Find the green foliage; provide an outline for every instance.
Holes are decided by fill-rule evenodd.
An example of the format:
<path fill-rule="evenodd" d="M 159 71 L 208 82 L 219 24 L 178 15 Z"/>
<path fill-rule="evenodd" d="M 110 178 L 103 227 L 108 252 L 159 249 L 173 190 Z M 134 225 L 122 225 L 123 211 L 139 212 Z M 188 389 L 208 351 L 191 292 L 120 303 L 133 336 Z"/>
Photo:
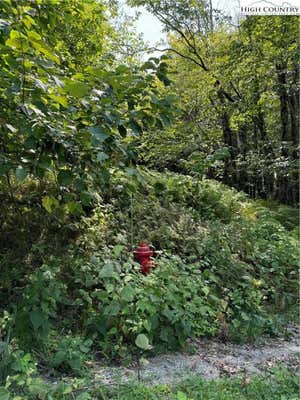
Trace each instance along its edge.
<path fill-rule="evenodd" d="M 298 396 L 299 384 L 296 374 L 285 369 L 279 367 L 261 377 L 255 376 L 250 378 L 250 382 L 245 384 L 241 378 L 231 378 L 215 380 L 204 380 L 196 376 L 192 376 L 183 382 L 173 387 L 166 385 L 158 385 L 150 388 L 146 387 L 141 384 L 133 384 L 123 387 L 104 389 L 100 389 L 99 399 L 103 400 L 105 399 L 136 400 L 140 399 L 147 400 L 161 400 L 167 398 L 171 400 L 255 400 L 281 400 L 285 399 L 296 400 Z"/>
<path fill-rule="evenodd" d="M 23 344 L 32 346 L 33 342 L 36 346 L 44 344 L 48 336 L 53 321 L 56 317 L 56 313 L 58 304 L 63 302 L 66 286 L 63 282 L 59 280 L 57 275 L 58 270 L 55 266 L 51 265 L 45 265 L 30 275 L 26 289 L 25 289 L 21 300 L 17 307 L 14 326 L 15 332 Z"/>
<path fill-rule="evenodd" d="M 55 385 L 47 383 L 41 378 L 30 375 L 32 374 L 28 374 L 23 376 L 19 375 L 13 375 L 7 379 L 5 386 L 0 387 L 0 396 L 1 400 L 18 400 L 16 399 L 32 400 L 38 398 L 46 400 L 66 400 L 73 399 L 76 392 L 76 385 L 72 386 L 61 382 Z M 91 398 L 87 393 L 87 395 L 80 397 L 80 395 L 75 398 L 79 399 L 90 400 Z"/>
<path fill-rule="evenodd" d="M 283 313 L 297 303 L 297 242 L 275 218 L 276 213 L 248 200 L 245 195 L 229 189 L 219 183 L 205 180 L 200 182 L 193 178 L 176 174 L 162 174 L 139 171 L 135 180 L 125 173 L 117 173 L 109 189 L 110 203 L 106 204 L 99 200 L 99 205 L 90 215 L 73 222 L 74 238 L 61 248 L 65 256 L 44 256 L 44 264 L 29 270 L 23 280 L 25 287 L 20 295 L 18 290 L 12 291 L 15 307 L 8 308 L 13 315 L 8 325 L 21 348 L 39 348 L 43 365 L 65 373 L 84 374 L 86 355 L 81 346 L 95 350 L 108 358 L 115 358 L 126 361 L 134 354 L 147 350 L 161 351 L 184 346 L 186 339 L 199 336 L 217 335 L 226 340 L 231 339 L 242 342 L 255 339 L 262 334 L 277 334 L 285 322 L 274 313 Z M 137 245 L 142 239 L 156 247 L 157 266 L 148 277 L 141 274 L 139 266 L 132 258 L 132 237 Z M 45 243 L 41 248 L 34 248 L 28 255 L 29 259 L 48 249 Z M 60 344 L 51 339 L 64 332 Z M 90 339 L 89 346 L 84 345 L 86 339 Z"/>
<path fill-rule="evenodd" d="M 180 387 L 188 396 L 194 398 L 195 400 L 203 398 L 220 400 L 261 399 L 290 399 L 297 398 L 297 393 L 299 389 L 299 383 L 295 375 L 283 368 L 279 368 L 268 374 L 265 375 L 267 376 L 250 378 L 250 383 L 245 385 L 240 379 L 221 380 L 214 384 L 214 382 L 206 382 L 196 378 L 192 378 L 182 385 Z"/>
<path fill-rule="evenodd" d="M 139 334 L 136 339 L 135 342 L 136 346 L 143 350 L 148 350 L 150 346 L 149 343 L 149 341 L 146 335 L 142 334 Z"/>
<path fill-rule="evenodd" d="M 71 1 L 62 3 L 59 14 L 56 9 L 56 2 L 43 1 L 39 3 L 13 2 L 1 2 L 0 14 L 3 28 L 0 32 L 0 58 L 2 87 L 0 93 L 1 98 L 0 121 L 2 154 L 0 161 L 0 181 L 7 187 L 14 202 L 13 184 L 14 178 L 21 182 L 27 177 L 36 178 L 41 192 L 46 191 L 40 202 L 48 213 L 60 213 L 61 209 L 76 214 L 83 212 L 81 200 L 84 195 L 87 204 L 93 187 L 105 187 L 110 177 L 111 167 L 122 168 L 131 165 L 135 158 L 135 142 L 143 131 L 163 126 L 165 116 L 171 115 L 173 98 L 162 95 L 166 70 L 162 68 L 163 61 L 158 60 L 147 70 L 141 65 L 130 66 L 120 63 L 114 70 L 105 65 L 92 63 L 84 68 L 74 70 L 73 59 L 84 58 L 90 51 L 96 56 L 94 49 L 96 42 L 94 36 L 86 48 L 85 37 L 77 37 L 86 26 L 96 11 L 102 11 L 91 21 L 96 28 L 97 44 L 102 21 L 106 25 L 103 5 L 95 1 L 84 2 L 77 0 L 78 9 Z M 56 31 L 56 23 L 60 26 L 61 12 L 68 22 Z M 78 15 L 83 15 L 83 19 L 78 22 Z M 42 185 L 46 181 L 52 185 Z M 83 48 L 81 40 L 85 43 Z"/>
<path fill-rule="evenodd" d="M 261 400 L 262 398 L 266 400 L 295 400 L 298 398 L 299 384 L 297 374 L 279 366 L 261 376 L 257 376 L 249 377 L 247 382 L 244 378 L 232 378 L 213 380 L 204 380 L 198 377 L 192 375 L 182 382 L 173 387 L 166 385 L 159 385 L 148 387 L 140 383 L 133 382 L 125 385 L 114 385 L 110 387 L 100 387 L 99 383 L 88 380 L 78 380 L 74 379 L 68 384 L 61 382 L 52 384 L 30 374 L 22 382 L 18 376 L 13 376 L 8 379 L 5 386 L 0 386 L 0 395 L 1 400 L 23 399 L 32 400 L 36 398 L 40 398 L 44 400 L 89 400 L 93 399 L 102 400 L 114 399 L 123 400 L 162 400 L 167 398 L 171 400 L 196 400 L 200 399 L 227 400 Z"/>
<path fill-rule="evenodd" d="M 58 347 L 52 358 L 49 362 L 50 366 L 52 366 L 62 372 L 69 373 L 75 373 L 76 375 L 80 375 L 86 373 L 86 368 L 84 364 L 88 359 L 88 354 L 91 349 L 92 341 L 89 339 L 84 340 L 79 337 L 71 337 L 66 336 L 59 342 Z"/>
<path fill-rule="evenodd" d="M 0 5 L 0 196 L 1 204 L 0 347 L 0 399 L 89 399 L 101 396 L 94 387 L 85 392 L 80 381 L 52 385 L 38 377 L 38 368 L 55 375 L 60 373 L 84 376 L 94 353 L 125 362 L 136 356 L 182 347 L 189 338 L 212 335 L 239 341 L 254 340 L 261 334 L 277 334 L 281 321 L 277 314 L 295 307 L 297 300 L 297 236 L 294 231 L 296 210 L 286 206 L 251 202 L 246 195 L 203 177 L 208 175 L 226 179 L 231 184 L 246 182 L 245 191 L 254 195 L 289 187 L 291 180 L 294 197 L 295 153 L 294 122 L 290 112 L 286 144 L 284 138 L 283 113 L 278 113 L 286 93 L 291 109 L 296 92 L 292 75 L 284 85 L 281 76 L 287 71 L 295 72 L 294 19 L 273 18 L 271 27 L 275 29 L 274 40 L 264 40 L 270 29 L 260 18 L 245 21 L 239 33 L 222 27 L 214 31 L 214 21 L 209 14 L 209 5 L 200 7 L 198 2 L 188 1 L 189 9 L 181 2 L 137 2 L 162 15 L 172 8 L 170 17 L 176 25 L 167 27 L 173 49 L 184 56 L 184 61 L 170 55 L 141 62 L 133 55 L 121 57 L 117 50 L 132 42 L 135 50 L 141 44 L 128 34 L 123 40 L 108 20 L 108 16 L 118 16 L 116 6 L 96 0 L 4 1 Z M 155 247 L 157 266 L 145 277 L 132 254 L 133 247 L 143 240 Z M 186 175 L 154 172 L 136 166 L 140 160 L 153 168 L 185 171 Z M 167 394 L 181 400 L 197 395 L 180 387 L 176 393 L 167 390 Z M 186 23 L 192 25 L 191 40 L 178 32 Z M 173 125 L 177 99 L 179 93 L 182 114 Z M 146 388 L 131 388 L 133 396 L 149 396 Z M 279 42 L 284 39 L 289 52 L 279 51 Z M 277 84 L 266 72 L 276 69 Z M 266 87 L 262 89 L 259 78 L 266 76 Z M 210 384 L 198 383 L 209 394 Z M 292 33 L 282 38 L 281 27 Z M 264 52 L 264 62 L 260 65 L 259 50 Z M 248 75 L 253 69 L 255 78 L 249 82 Z M 197 66 L 197 71 L 187 63 L 187 59 Z M 177 71 L 170 80 L 167 73 Z M 252 183 L 259 177 L 260 186 Z"/>
<path fill-rule="evenodd" d="M 4 383 L 7 377 L 11 375 L 19 375 L 21 380 L 24 375 L 30 374 L 36 371 L 36 365 L 30 354 L 16 348 L 14 344 L 7 341 L 0 341 L 0 384 Z"/>
<path fill-rule="evenodd" d="M 75 292 L 77 296 L 75 301 L 80 307 L 83 323 L 87 331 L 100 345 L 104 354 L 108 357 L 116 355 L 125 356 L 127 351 L 134 343 L 139 349 L 148 350 L 149 342 L 158 349 L 176 348 L 183 345 L 186 338 L 207 334 L 213 334 L 217 328 L 215 321 L 214 301 L 207 297 L 208 289 L 203 280 L 198 265 L 184 265 L 181 260 L 175 257 L 169 258 L 160 258 L 159 263 L 159 268 L 155 269 L 151 275 L 144 277 L 139 271 L 139 266 L 131 262 L 121 262 L 115 259 L 108 259 L 100 253 L 92 255 L 92 261 L 84 264 L 75 261 L 73 273 L 78 287 Z"/>
<path fill-rule="evenodd" d="M 168 33 L 169 49 L 167 63 L 172 73 L 172 84 L 170 90 L 179 96 L 181 113 L 168 129 L 160 129 L 145 135 L 139 149 L 139 155 L 142 162 L 161 171 L 165 168 L 171 171 L 218 179 L 249 194 L 254 198 L 275 199 L 283 203 L 297 205 L 299 201 L 299 188 L 297 150 L 299 143 L 299 69 L 296 61 L 299 57 L 298 30 L 298 20 L 296 16 L 257 16 L 239 21 L 239 27 L 233 29 L 231 19 L 208 2 L 186 0 L 181 2 L 163 1 L 131 0 L 129 4 L 142 5 L 159 19 Z"/>
<path fill-rule="evenodd" d="M 67 303 L 69 320 L 66 324 L 67 330 L 72 327 L 74 317 L 77 322 L 77 328 L 93 339 L 97 346 L 108 357 L 114 356 L 125 357 L 129 349 L 134 349 L 138 335 L 145 335 L 155 349 L 172 348 L 183 345 L 186 338 L 195 336 L 221 334 L 239 341 L 254 340 L 263 333 L 276 333 L 279 325 L 270 313 L 270 305 L 282 312 L 295 303 L 297 296 L 297 243 L 273 217 L 268 211 L 260 206 L 258 210 L 242 195 L 213 182 L 205 181 L 200 184 L 189 177 L 143 173 L 134 196 L 133 207 L 129 214 L 130 195 L 126 191 L 128 176 L 120 176 L 112 187 L 113 194 L 116 187 L 123 187 L 122 191 L 116 190 L 115 195 L 119 197 L 111 205 L 99 207 L 91 217 L 82 219 L 82 233 L 68 251 L 64 260 L 57 258 L 53 263 L 58 267 L 56 279 L 67 284 L 62 289 L 66 296 L 63 302 L 58 295 L 57 302 L 60 310 Z M 129 252 L 131 245 L 131 234 L 126 233 L 133 227 L 134 241 L 146 240 L 160 250 L 178 254 L 178 256 L 160 255 L 158 266 L 151 275 L 145 277 L 139 273 L 139 266 L 134 263 Z"/>
<path fill-rule="evenodd" d="M 272 201 L 267 201 L 261 200 L 256 203 L 256 213 L 260 213 L 259 206 L 261 203 L 262 207 L 261 212 L 265 214 L 267 213 L 266 208 L 269 210 L 269 216 L 278 221 L 289 231 L 294 231 L 297 237 L 298 220 L 299 212 L 298 208 L 295 208 Z"/>

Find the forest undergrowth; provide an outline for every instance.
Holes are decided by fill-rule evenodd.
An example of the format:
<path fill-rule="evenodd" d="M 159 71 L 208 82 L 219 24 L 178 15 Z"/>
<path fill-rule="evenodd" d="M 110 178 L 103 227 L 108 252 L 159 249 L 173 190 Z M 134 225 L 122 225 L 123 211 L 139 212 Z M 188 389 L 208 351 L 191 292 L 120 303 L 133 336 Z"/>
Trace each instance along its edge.
<path fill-rule="evenodd" d="M 41 375 L 56 377 L 67 374 L 80 377 L 87 376 L 94 359 L 107 363 L 115 362 L 127 365 L 133 361 L 162 352 L 184 348 L 187 339 L 201 337 L 217 337 L 221 340 L 243 343 L 255 341 L 263 335 L 275 336 L 283 332 L 286 324 L 297 317 L 297 280 L 298 240 L 294 220 L 295 210 L 290 207 L 253 201 L 243 194 L 214 181 L 207 180 L 199 181 L 194 178 L 177 174 L 140 170 L 135 180 L 122 173 L 117 174 L 109 192 L 109 204 L 98 194 L 96 207 L 86 217 L 67 216 L 58 228 L 58 217 L 37 206 L 34 212 L 26 213 L 26 202 L 40 202 L 32 196 L 34 181 L 28 181 L 14 188 L 17 201 L 23 204 L 22 217 L 11 213 L 12 203 L 7 203 L 2 224 L 10 233 L 14 230 L 14 243 L 18 242 L 18 247 L 12 246 L 9 240 L 4 242 L 1 249 L 2 266 L 1 295 L 1 377 L 4 391 L 32 390 L 28 380 L 42 385 Z M 131 250 L 143 240 L 154 247 L 157 265 L 149 275 L 143 276 Z"/>

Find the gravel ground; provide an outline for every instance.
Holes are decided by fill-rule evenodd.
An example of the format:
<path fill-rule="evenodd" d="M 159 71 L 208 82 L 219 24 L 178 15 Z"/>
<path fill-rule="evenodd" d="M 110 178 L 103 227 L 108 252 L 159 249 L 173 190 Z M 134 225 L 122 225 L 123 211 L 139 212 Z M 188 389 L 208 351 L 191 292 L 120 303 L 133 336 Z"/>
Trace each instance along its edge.
<path fill-rule="evenodd" d="M 300 353 L 300 333 L 299 328 L 291 327 L 289 329 L 291 335 L 289 339 L 283 338 L 270 339 L 270 338 L 263 339 L 260 344 L 252 345 L 241 345 L 230 343 L 223 343 L 219 341 L 205 339 L 193 341 L 191 344 L 194 350 L 192 355 L 185 352 L 168 353 L 147 359 L 148 363 L 140 368 L 140 377 L 143 383 L 150 385 L 157 384 L 173 384 L 184 378 L 192 373 L 197 374 L 207 379 L 211 379 L 235 374 L 244 375 L 250 375 L 254 373 L 259 373 L 273 366 L 279 362 L 296 369 L 299 365 L 299 358 L 296 353 Z M 109 367 L 98 364 L 95 368 L 95 380 L 100 383 L 109 385 L 116 383 L 125 383 L 131 380 L 136 380 L 138 376 L 138 369 L 135 365 L 128 368 L 122 367 Z"/>

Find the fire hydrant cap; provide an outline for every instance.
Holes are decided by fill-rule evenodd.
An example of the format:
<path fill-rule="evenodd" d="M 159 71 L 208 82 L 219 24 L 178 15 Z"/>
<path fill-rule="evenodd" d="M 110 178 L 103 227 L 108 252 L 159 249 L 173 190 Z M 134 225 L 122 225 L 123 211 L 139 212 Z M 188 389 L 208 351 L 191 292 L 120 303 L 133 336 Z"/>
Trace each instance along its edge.
<path fill-rule="evenodd" d="M 153 250 L 151 250 L 147 244 L 143 242 L 141 242 L 137 249 L 134 252 L 134 254 L 140 255 L 138 254 L 145 255 L 149 255 L 147 254 L 151 255 L 153 254 Z"/>

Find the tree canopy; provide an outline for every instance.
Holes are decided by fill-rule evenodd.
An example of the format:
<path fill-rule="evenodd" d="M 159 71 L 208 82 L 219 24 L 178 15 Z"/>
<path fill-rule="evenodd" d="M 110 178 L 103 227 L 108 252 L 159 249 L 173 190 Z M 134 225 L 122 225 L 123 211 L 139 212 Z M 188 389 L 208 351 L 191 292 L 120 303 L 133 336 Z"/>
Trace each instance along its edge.
<path fill-rule="evenodd" d="M 12 174 L 21 181 L 30 175 L 42 181 L 46 177 L 54 181 L 55 187 L 43 200 L 43 204 L 48 211 L 59 206 L 60 201 L 66 202 L 69 209 L 80 208 L 80 203 L 76 202 L 78 193 L 82 202 L 90 202 L 89 190 L 93 184 L 104 185 L 109 178 L 111 167 L 128 168 L 135 163 L 135 141 L 143 131 L 163 126 L 170 111 L 170 96 L 164 97 L 165 63 L 156 58 L 142 65 L 130 66 L 121 63 L 113 68 L 100 60 L 106 50 L 106 36 L 113 27 L 108 27 L 104 4 L 93 1 L 64 2 L 58 14 L 54 9 L 62 3 L 57 1 L 19 2 L 7 1 L 1 5 L 1 93 L 1 146 L 3 150 L 0 167 L 1 177 L 9 183 Z"/>
<path fill-rule="evenodd" d="M 133 1 L 132 4 L 146 6 L 164 25 L 169 35 L 169 53 L 172 60 L 170 64 L 174 74 L 174 85 L 180 98 L 184 112 L 179 120 L 178 129 L 169 131 L 171 135 L 167 141 L 167 153 L 175 151 L 174 157 L 163 159 L 161 164 L 170 166 L 177 171 L 188 171 L 192 164 L 197 169 L 206 168 L 210 177 L 215 177 L 254 196 L 274 198 L 295 205 L 298 201 L 297 150 L 299 143 L 298 133 L 299 127 L 299 68 L 296 61 L 299 56 L 298 29 L 298 16 L 278 17 L 251 17 L 241 21 L 238 29 L 208 2 L 196 1 Z M 222 157 L 224 162 L 215 164 L 219 168 L 212 167 L 212 161 L 221 161 Z M 163 144 L 165 139 L 160 140 L 159 132 L 157 138 L 160 148 Z M 187 138 L 194 132 L 192 141 Z M 145 159 L 153 159 L 152 154 Z M 186 132 L 182 138 L 182 132 Z"/>

